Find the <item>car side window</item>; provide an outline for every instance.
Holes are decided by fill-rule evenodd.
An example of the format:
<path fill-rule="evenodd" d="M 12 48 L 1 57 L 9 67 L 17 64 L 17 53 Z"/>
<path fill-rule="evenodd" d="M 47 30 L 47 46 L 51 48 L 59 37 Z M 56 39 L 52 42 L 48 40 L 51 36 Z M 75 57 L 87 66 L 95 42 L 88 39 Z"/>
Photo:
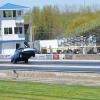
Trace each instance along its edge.
<path fill-rule="evenodd" d="M 19 48 L 14 51 L 17 52 L 19 50 L 25 49 L 23 48 Z"/>

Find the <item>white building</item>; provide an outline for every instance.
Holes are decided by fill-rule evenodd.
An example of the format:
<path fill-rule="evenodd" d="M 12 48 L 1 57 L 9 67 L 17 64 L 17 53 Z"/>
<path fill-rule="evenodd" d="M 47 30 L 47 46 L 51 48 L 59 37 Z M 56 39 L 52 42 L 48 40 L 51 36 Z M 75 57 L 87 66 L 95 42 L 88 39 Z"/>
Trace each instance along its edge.
<path fill-rule="evenodd" d="M 27 34 L 27 29 L 28 29 L 30 24 L 29 23 L 25 23 L 24 20 L 24 11 L 25 9 L 29 9 L 28 7 L 17 5 L 8 3 L 0 7 L 0 54 L 13 54 L 15 50 L 16 49 L 20 47 L 23 47 L 24 45 L 25 37 L 26 32 Z"/>
<path fill-rule="evenodd" d="M 42 49 L 46 49 L 47 51 L 47 53 L 57 53 L 57 50 L 59 50 L 58 45 L 57 39 L 53 39 L 55 40 L 35 40 L 34 43 L 34 47 L 35 49 L 40 51 L 41 53 Z M 51 48 L 52 51 L 50 51 Z"/>

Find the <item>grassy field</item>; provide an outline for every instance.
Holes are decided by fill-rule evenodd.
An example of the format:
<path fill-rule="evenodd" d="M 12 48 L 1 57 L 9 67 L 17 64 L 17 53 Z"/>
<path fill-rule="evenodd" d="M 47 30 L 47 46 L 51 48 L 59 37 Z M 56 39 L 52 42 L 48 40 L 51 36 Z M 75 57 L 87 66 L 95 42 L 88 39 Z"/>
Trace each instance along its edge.
<path fill-rule="evenodd" d="M 0 100 L 100 100 L 100 87 L 92 86 L 82 86 L 74 85 L 58 84 L 52 84 L 32 82 L 24 82 L 8 81 L 0 81 Z"/>

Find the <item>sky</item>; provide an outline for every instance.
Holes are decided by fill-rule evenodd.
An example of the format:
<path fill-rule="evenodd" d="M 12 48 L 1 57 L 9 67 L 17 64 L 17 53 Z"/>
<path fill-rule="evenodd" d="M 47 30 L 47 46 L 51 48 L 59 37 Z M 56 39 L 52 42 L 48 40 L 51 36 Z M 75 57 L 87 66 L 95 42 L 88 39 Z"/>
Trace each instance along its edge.
<path fill-rule="evenodd" d="M 96 4 L 100 5 L 100 0 L 0 0 L 0 6 L 5 5 L 3 4 L 9 3 L 16 4 L 29 7 L 32 8 L 35 6 L 37 6 L 41 8 L 46 5 L 57 5 L 64 6 L 66 3 L 66 5 L 70 5 L 70 6 L 75 4 L 75 5 L 79 6 L 80 5 L 84 5 L 82 6 L 86 5 L 84 6 Z"/>

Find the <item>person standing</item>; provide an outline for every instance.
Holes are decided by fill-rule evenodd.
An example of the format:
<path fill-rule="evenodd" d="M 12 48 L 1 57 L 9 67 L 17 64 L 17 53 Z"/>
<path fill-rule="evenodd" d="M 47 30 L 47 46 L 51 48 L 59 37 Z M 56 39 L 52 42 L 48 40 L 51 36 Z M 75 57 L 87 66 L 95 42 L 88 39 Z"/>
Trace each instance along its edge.
<path fill-rule="evenodd" d="M 93 36 L 90 34 L 88 38 L 88 42 L 91 43 L 93 39 Z"/>

